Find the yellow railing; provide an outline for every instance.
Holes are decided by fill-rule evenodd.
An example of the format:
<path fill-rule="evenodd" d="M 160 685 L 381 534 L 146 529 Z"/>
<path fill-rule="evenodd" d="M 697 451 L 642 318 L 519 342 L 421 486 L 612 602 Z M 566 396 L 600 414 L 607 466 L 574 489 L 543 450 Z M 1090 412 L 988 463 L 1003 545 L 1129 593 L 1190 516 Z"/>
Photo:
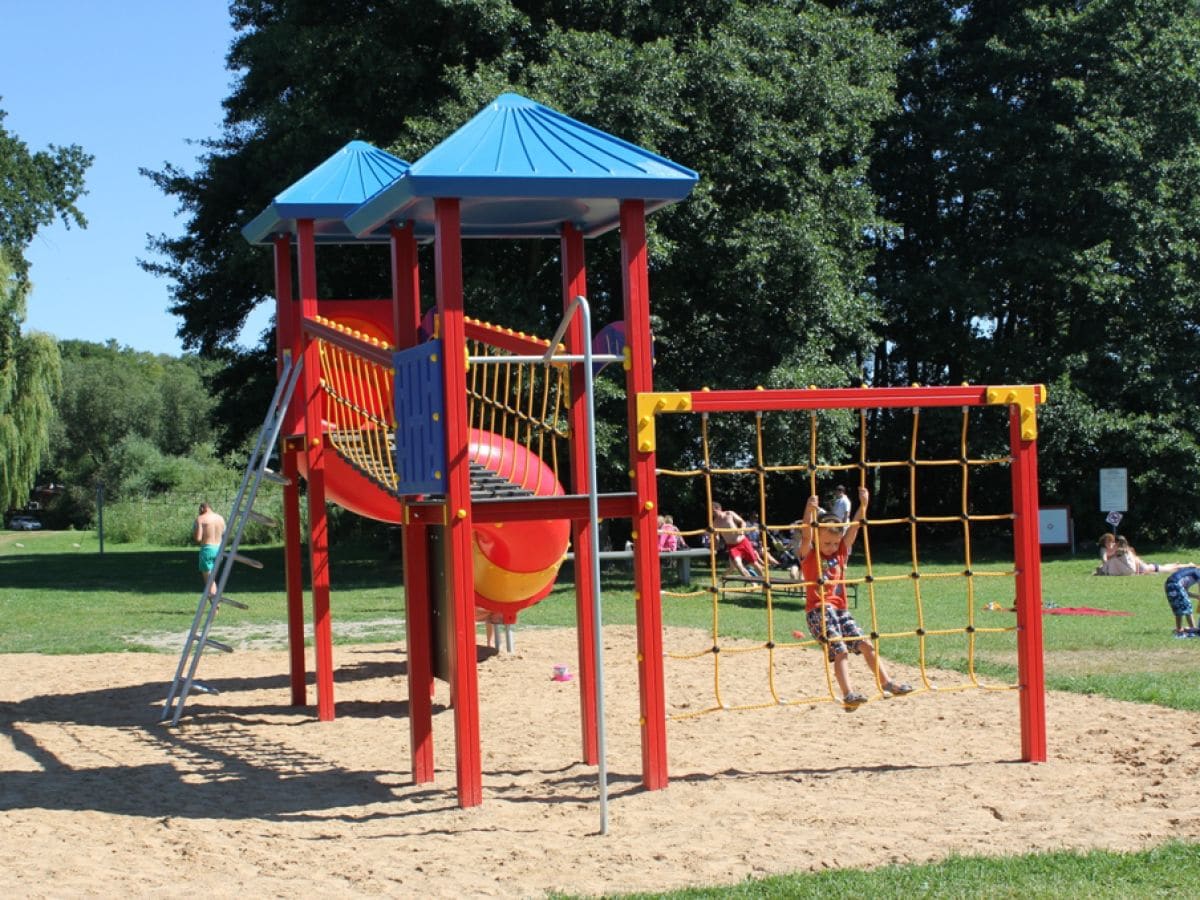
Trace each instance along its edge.
<path fill-rule="evenodd" d="M 569 383 L 566 365 L 503 361 L 508 357 L 542 353 L 550 345 L 543 340 L 468 318 L 468 357 L 478 360 L 469 366 L 467 385 L 469 427 L 491 433 L 518 444 L 544 461 L 559 476 L 560 443 L 570 435 L 564 412 L 569 404 Z M 398 481 L 391 446 L 396 425 L 393 398 L 392 347 L 329 319 L 317 316 L 305 321 L 304 330 L 317 345 L 320 364 L 320 386 L 325 395 L 325 426 L 331 445 L 345 460 L 388 491 L 395 490 Z"/>

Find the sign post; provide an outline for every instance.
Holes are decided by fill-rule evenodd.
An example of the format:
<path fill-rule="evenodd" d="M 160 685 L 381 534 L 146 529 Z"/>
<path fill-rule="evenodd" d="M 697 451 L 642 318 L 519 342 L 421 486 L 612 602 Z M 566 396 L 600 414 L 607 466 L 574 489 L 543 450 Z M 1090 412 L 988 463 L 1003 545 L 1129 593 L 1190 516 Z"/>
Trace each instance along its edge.
<path fill-rule="evenodd" d="M 1114 533 L 1122 518 L 1122 513 L 1128 510 L 1128 493 L 1127 489 L 1128 473 L 1127 468 L 1101 468 L 1099 475 L 1100 510 L 1107 513 L 1106 522 L 1111 525 Z"/>

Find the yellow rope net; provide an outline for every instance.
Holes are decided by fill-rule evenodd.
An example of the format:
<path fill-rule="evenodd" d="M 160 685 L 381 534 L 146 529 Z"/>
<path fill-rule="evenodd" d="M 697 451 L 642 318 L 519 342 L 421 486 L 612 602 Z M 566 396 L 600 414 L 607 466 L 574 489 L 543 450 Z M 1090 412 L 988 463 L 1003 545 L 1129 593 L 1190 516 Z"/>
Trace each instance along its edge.
<path fill-rule="evenodd" d="M 358 350 L 372 350 L 390 353 L 392 349 L 386 344 L 325 318 L 315 316 L 315 321 L 338 332 L 342 340 L 317 339 L 320 368 L 320 386 L 325 396 L 325 431 L 334 450 L 363 474 L 388 491 L 395 491 L 397 483 L 392 447 L 395 424 L 393 397 L 393 370 L 379 359 L 370 358 Z"/>
<path fill-rule="evenodd" d="M 753 447 L 726 451 L 736 464 L 722 465 L 715 462 L 709 412 L 699 414 L 700 465 L 691 469 L 658 469 L 659 477 L 702 480 L 707 511 L 706 527 L 681 532 L 687 538 L 707 537 L 709 583 L 698 590 L 663 591 L 664 623 L 696 621 L 700 604 L 708 606 L 709 644 L 695 649 L 667 650 L 667 658 L 678 662 L 712 660 L 712 702 L 684 706 L 672 718 L 689 718 L 721 710 L 744 710 L 839 701 L 831 664 L 819 641 L 808 634 L 805 618 L 805 593 L 816 584 L 771 568 L 764 557 L 759 579 L 747 580 L 721 571 L 717 548 L 720 529 L 714 522 L 712 504 L 721 498 L 717 487 L 747 495 L 747 482 L 753 482 L 761 549 L 770 549 L 772 536 L 796 531 L 801 510 L 785 516 L 772 506 L 769 486 L 780 479 L 806 478 L 808 495 L 819 496 L 818 481 L 844 480 L 850 496 L 887 478 L 891 492 L 907 494 L 907 514 L 865 519 L 842 581 L 827 582 L 830 587 L 842 584 L 854 603 L 853 616 L 877 651 L 887 643 L 920 671 L 917 690 L 1014 689 L 1017 685 L 982 682 L 976 668 L 982 641 L 987 641 L 988 660 L 1003 665 L 1015 660 L 1015 623 L 978 624 L 976 610 L 982 595 L 1004 600 L 985 604 L 987 609 L 1009 608 L 1015 595 L 1014 568 L 978 568 L 972 531 L 988 523 L 1010 528 L 1013 512 L 980 512 L 972 510 L 971 480 L 983 469 L 1007 469 L 1011 456 L 969 456 L 971 415 L 998 415 L 993 407 L 963 408 L 957 430 L 957 453 L 938 458 L 923 455 L 922 410 L 913 409 L 907 459 L 871 459 L 868 446 L 868 409 L 859 412 L 856 459 L 831 463 L 819 450 L 820 419 L 817 412 L 806 413 L 808 428 L 807 455 L 802 462 L 769 465 L 764 454 L 764 412 L 754 413 Z M 919 479 L 937 471 L 957 476 L 956 509 L 924 513 L 918 509 Z M 938 556 L 944 556 L 948 529 L 960 533 L 961 563 L 922 563 L 920 533 L 940 529 Z M 872 536 L 888 528 L 907 529 L 907 562 L 881 561 L 872 550 Z M 741 635 L 722 631 L 723 616 L 735 607 L 761 608 L 761 626 L 747 637 L 742 615 Z M 944 670 L 934 679 L 932 662 L 951 659 L 959 647 L 966 658 L 961 683 L 951 684 Z M 824 690 L 814 690 L 812 670 L 791 655 L 815 650 L 824 663 Z M 957 637 L 956 646 L 941 656 L 932 654 L 930 639 L 946 640 Z M 852 682 L 860 683 L 867 670 L 850 656 Z M 877 666 L 874 673 L 875 699 L 885 697 Z M 744 418 L 744 413 L 711 414 Z"/>
<path fill-rule="evenodd" d="M 568 367 L 564 364 L 505 362 L 513 353 L 481 340 L 469 340 L 468 344 L 469 358 L 487 357 L 488 361 L 472 363 L 467 373 L 468 419 L 470 427 L 497 435 L 525 448 L 548 464 L 560 482 L 559 469 L 560 443 L 570 436 L 564 414 L 569 402 Z"/>
<path fill-rule="evenodd" d="M 326 433 L 334 450 L 350 464 L 385 490 L 395 492 L 397 480 L 392 449 L 396 424 L 393 400 L 394 370 L 383 361 L 394 348 L 326 318 L 314 317 L 316 323 L 338 333 L 336 338 L 315 337 L 320 361 L 320 385 L 326 399 Z M 489 362 L 472 364 L 467 375 L 468 420 L 471 427 L 498 435 L 522 446 L 546 462 L 558 477 L 559 442 L 570 434 L 563 414 L 570 398 L 565 365 L 503 361 L 513 353 L 481 340 L 470 340 L 467 345 L 470 357 L 488 357 Z"/>

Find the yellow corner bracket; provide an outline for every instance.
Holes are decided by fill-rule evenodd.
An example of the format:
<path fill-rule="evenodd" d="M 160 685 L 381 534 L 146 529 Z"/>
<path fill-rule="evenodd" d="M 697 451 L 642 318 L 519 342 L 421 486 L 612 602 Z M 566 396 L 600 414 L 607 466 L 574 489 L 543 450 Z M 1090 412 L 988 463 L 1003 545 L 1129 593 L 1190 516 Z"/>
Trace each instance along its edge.
<path fill-rule="evenodd" d="M 649 392 L 637 394 L 637 445 L 640 452 L 648 453 L 656 451 L 656 431 L 655 416 L 660 413 L 689 412 L 692 408 L 691 394 L 684 392 Z"/>
<path fill-rule="evenodd" d="M 990 405 L 1016 405 L 1019 409 L 1021 439 L 1027 441 L 1037 440 L 1038 434 L 1035 406 L 1039 402 L 1045 402 L 1047 393 L 1044 385 L 1025 385 L 1021 386 L 1000 386 L 988 387 L 986 391 L 986 402 Z"/>

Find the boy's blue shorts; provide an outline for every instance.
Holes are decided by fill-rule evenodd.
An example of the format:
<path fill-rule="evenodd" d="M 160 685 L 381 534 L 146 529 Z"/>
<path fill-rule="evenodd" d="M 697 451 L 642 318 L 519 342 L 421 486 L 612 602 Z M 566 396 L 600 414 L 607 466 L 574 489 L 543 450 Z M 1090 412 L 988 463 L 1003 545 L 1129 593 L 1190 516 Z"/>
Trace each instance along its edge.
<path fill-rule="evenodd" d="M 1174 615 L 1181 616 L 1191 615 L 1193 611 L 1193 603 L 1188 591 L 1169 578 L 1165 585 L 1166 595 Z"/>

